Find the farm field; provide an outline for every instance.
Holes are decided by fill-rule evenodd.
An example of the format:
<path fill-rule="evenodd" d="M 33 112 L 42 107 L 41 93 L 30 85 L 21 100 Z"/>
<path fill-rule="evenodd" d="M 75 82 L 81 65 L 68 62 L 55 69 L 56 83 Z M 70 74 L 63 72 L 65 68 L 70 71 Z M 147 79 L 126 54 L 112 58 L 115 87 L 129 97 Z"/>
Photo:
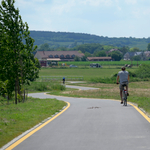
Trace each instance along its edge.
<path fill-rule="evenodd" d="M 133 64 L 135 66 L 142 64 L 150 64 L 150 61 L 127 61 L 121 60 L 123 61 L 80 61 L 66 62 L 59 62 L 60 67 L 62 63 L 64 63 L 68 65 L 75 64 L 73 65 L 82 66 L 88 66 L 92 63 L 98 63 L 103 66 L 124 66 L 126 64 L 131 64 L 129 65 Z"/>
<path fill-rule="evenodd" d="M 110 76 L 116 73 L 121 70 L 120 68 L 122 67 L 118 67 L 118 69 L 114 68 L 109 68 L 109 65 L 108 68 L 92 68 L 86 69 L 74 68 L 62 69 L 46 68 L 42 68 L 40 71 L 39 75 L 40 77 L 43 76 L 55 76 L 53 77 L 60 76 L 66 76 L 64 77 L 71 76 L 83 76 L 83 80 L 88 81 L 92 78 L 99 77 L 105 78 L 106 77 L 112 77 Z M 132 69 L 134 68 L 129 68 L 126 70 L 134 72 L 137 67 L 136 68 Z"/>

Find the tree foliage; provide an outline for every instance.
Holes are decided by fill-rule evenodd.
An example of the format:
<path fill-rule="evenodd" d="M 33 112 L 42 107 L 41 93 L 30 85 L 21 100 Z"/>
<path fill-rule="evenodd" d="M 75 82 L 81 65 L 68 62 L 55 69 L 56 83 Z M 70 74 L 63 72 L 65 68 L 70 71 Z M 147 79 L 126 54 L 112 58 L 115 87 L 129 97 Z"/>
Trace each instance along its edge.
<path fill-rule="evenodd" d="M 76 56 L 75 55 L 74 61 L 80 61 L 80 57 Z"/>
<path fill-rule="evenodd" d="M 104 51 L 98 51 L 100 52 L 96 52 L 94 55 L 94 56 L 99 57 L 106 57 L 106 52 Z"/>
<path fill-rule="evenodd" d="M 134 52 L 139 52 L 141 50 L 139 48 L 135 47 L 129 49 L 131 50 L 129 51 Z"/>
<path fill-rule="evenodd" d="M 121 60 L 123 56 L 120 52 L 116 51 L 111 52 L 108 56 L 111 56 L 113 60 L 118 61 L 120 61 Z"/>
<path fill-rule="evenodd" d="M 143 65 L 139 66 L 138 70 L 135 71 L 137 77 L 142 78 L 142 79 L 145 78 L 150 78 L 150 65 L 148 64 L 141 64 Z"/>
<path fill-rule="evenodd" d="M 147 50 L 150 51 L 150 43 L 148 43 Z"/>
<path fill-rule="evenodd" d="M 56 49 L 56 48 L 64 46 L 68 48 L 72 48 L 77 46 L 78 45 L 96 43 L 98 43 L 102 45 L 112 45 L 120 48 L 125 46 L 132 47 L 137 47 L 143 50 L 146 50 L 148 42 L 149 44 L 150 42 L 150 38 L 135 38 L 131 37 L 127 38 L 126 37 L 114 38 L 116 37 L 112 38 L 102 36 L 98 36 L 89 34 L 81 33 L 60 32 L 43 31 L 31 31 L 31 37 L 35 39 L 35 44 L 39 46 L 40 45 L 46 43 L 47 43 L 51 46 L 49 47 L 52 48 Z"/>
<path fill-rule="evenodd" d="M 22 86 L 26 83 L 29 83 L 30 80 L 35 80 L 38 76 L 39 68 L 37 67 L 38 65 L 38 61 L 34 59 L 32 52 L 36 50 L 36 46 L 34 46 L 34 41 L 30 36 L 29 28 L 27 22 L 23 23 L 21 16 L 19 14 L 19 10 L 14 7 L 15 0 L 2 0 L 0 7 L 0 32 L 1 36 L 0 45 L 0 80 L 4 82 L 7 80 L 8 82 L 6 87 L 8 96 L 9 97 L 15 89 L 15 102 L 17 105 L 17 94 L 21 95 L 21 90 Z"/>

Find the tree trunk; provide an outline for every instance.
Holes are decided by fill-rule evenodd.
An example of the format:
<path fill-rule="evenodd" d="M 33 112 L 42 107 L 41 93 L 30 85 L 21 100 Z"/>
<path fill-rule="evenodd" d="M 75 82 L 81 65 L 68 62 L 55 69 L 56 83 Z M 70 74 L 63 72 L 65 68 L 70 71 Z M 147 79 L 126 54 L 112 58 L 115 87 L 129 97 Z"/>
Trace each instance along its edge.
<path fill-rule="evenodd" d="M 15 86 L 15 104 L 17 104 L 17 81 L 16 79 Z"/>

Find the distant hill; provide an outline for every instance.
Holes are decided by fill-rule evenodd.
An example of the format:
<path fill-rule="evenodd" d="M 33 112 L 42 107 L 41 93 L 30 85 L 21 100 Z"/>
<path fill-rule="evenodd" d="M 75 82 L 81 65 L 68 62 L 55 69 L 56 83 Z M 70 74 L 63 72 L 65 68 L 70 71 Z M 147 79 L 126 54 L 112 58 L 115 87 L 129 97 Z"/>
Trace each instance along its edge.
<path fill-rule="evenodd" d="M 35 42 L 34 44 L 38 46 L 42 44 L 47 43 L 49 44 L 51 48 L 66 47 L 71 48 L 81 44 L 90 43 L 99 43 L 103 45 L 111 45 L 119 47 L 127 46 L 132 47 L 137 47 L 141 50 L 146 50 L 148 43 L 150 43 L 150 37 L 148 38 L 134 38 L 132 37 L 128 38 L 125 37 L 115 38 L 116 37 L 112 38 L 106 37 L 94 35 L 82 33 L 61 32 L 42 31 L 30 31 L 30 34 L 33 39 L 34 37 Z"/>

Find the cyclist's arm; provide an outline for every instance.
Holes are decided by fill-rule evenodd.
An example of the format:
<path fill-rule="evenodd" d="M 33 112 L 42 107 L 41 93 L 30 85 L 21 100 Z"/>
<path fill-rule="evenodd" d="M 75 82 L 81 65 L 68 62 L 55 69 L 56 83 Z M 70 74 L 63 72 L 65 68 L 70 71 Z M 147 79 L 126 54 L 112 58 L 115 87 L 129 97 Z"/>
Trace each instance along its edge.
<path fill-rule="evenodd" d="M 130 78 L 128 74 L 128 83 Z"/>
<path fill-rule="evenodd" d="M 117 81 L 115 82 L 119 83 L 119 76 L 117 74 Z"/>

